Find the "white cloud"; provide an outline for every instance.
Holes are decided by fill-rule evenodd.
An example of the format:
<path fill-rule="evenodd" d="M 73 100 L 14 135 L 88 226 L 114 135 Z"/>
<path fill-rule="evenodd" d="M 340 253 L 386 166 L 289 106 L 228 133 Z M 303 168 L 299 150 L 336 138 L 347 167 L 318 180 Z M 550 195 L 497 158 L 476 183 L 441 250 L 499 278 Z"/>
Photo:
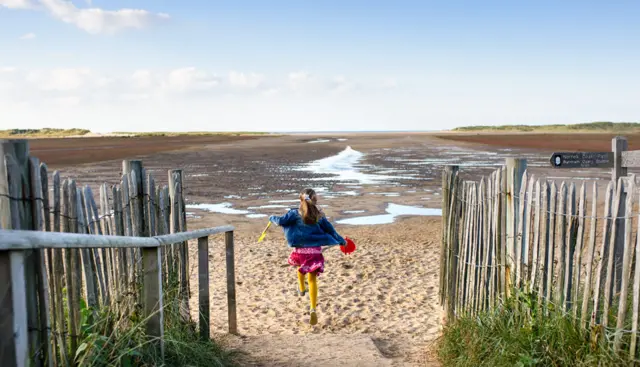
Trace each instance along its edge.
<path fill-rule="evenodd" d="M 5 7 L 11 9 L 29 9 L 34 7 L 34 5 L 32 1 L 28 0 L 0 0 L 0 7 L 4 6 Z"/>
<path fill-rule="evenodd" d="M 277 88 L 271 88 L 267 90 L 262 93 L 266 96 L 274 96 L 276 95 L 281 91 Z"/>
<path fill-rule="evenodd" d="M 402 87 L 380 93 L 384 78 L 375 74 L 363 80 L 346 74 L 342 77 L 330 78 L 320 74 L 310 77 L 314 81 L 301 92 L 291 90 L 289 82 L 308 79 L 300 74 L 284 75 L 279 79 L 266 75 L 270 83 L 257 90 L 232 86 L 226 70 L 220 79 L 211 71 L 195 68 L 184 68 L 172 70 L 132 70 L 108 75 L 100 70 L 76 68 L 27 71 L 22 67 L 0 73 L 0 128 L 83 127 L 98 131 L 266 130 L 325 130 L 428 129 L 447 128 L 464 124 L 500 124 L 516 121 L 520 123 L 588 121 L 597 118 L 621 121 L 632 119 L 638 112 L 637 101 L 640 97 L 640 91 L 634 87 L 640 79 L 632 75 L 629 82 L 621 78 L 614 88 L 600 88 L 599 80 L 585 84 L 584 93 L 576 93 L 574 87 L 577 78 L 569 76 L 557 78 L 523 77 L 515 84 L 511 80 L 495 81 L 494 75 L 464 75 L 442 78 L 405 74 L 407 84 L 401 83 Z M 209 86 L 194 94 L 192 85 Z M 550 90 L 547 85 L 555 81 L 560 87 Z"/>
<path fill-rule="evenodd" d="M 307 85 L 314 80 L 313 76 L 309 73 L 304 71 L 298 71 L 296 72 L 289 73 L 288 78 L 289 85 L 292 90 L 299 90 Z"/>
<path fill-rule="evenodd" d="M 151 98 L 151 95 L 147 93 L 125 93 L 121 95 L 120 94 L 119 99 L 125 102 L 138 102 L 148 100 Z"/>
<path fill-rule="evenodd" d="M 296 121 L 305 120 L 305 113 L 313 114 L 315 119 L 321 120 L 321 110 L 329 105 L 338 110 L 354 95 L 349 95 L 347 90 L 338 97 L 334 97 L 334 89 L 339 89 L 351 83 L 347 78 L 330 78 L 292 73 L 280 79 L 267 80 L 261 73 L 233 71 L 222 77 L 211 71 L 193 67 L 187 67 L 165 70 L 140 69 L 114 74 L 108 74 L 101 70 L 79 67 L 75 68 L 41 69 L 34 70 L 0 66 L 0 108 L 3 112 L 2 123 L 12 126 L 28 123 L 32 127 L 44 119 L 52 127 L 57 120 L 59 126 L 88 126 L 87 120 L 96 123 L 89 128 L 99 126 L 98 120 L 107 120 L 106 113 L 110 118 L 118 120 L 119 130 L 130 130 L 138 128 L 135 117 L 142 121 L 151 121 L 149 115 L 152 111 L 159 124 L 180 120 L 184 129 L 217 129 L 204 125 L 205 116 L 216 115 L 217 121 L 240 122 L 244 118 L 251 121 L 274 119 L 285 111 Z M 309 83 L 301 94 L 290 88 L 292 82 Z M 348 112 L 355 118 L 359 117 L 356 106 L 346 106 L 356 112 Z M 159 126 L 152 124 L 141 130 L 156 130 Z M 378 89 L 380 79 L 370 85 Z M 247 106 L 257 110 L 243 112 Z M 325 119 L 334 118 L 338 115 L 325 115 Z M 292 105 L 296 106 L 295 111 L 291 111 Z"/>
<path fill-rule="evenodd" d="M 146 10 L 136 9 L 105 10 L 98 8 L 79 9 L 74 4 L 69 1 L 61 0 L 40 0 L 42 4 L 52 16 L 66 23 L 72 24 L 85 31 L 92 34 L 97 34 L 101 33 L 112 34 L 125 29 L 141 29 L 146 27 L 158 19 L 167 19 L 167 14 L 153 14 Z"/>
<path fill-rule="evenodd" d="M 383 81 L 383 88 L 390 89 L 394 89 L 398 87 L 398 80 L 395 78 L 385 78 Z"/>
<path fill-rule="evenodd" d="M 44 71 L 32 71 L 27 74 L 26 81 L 38 89 L 44 91 L 61 91 L 61 92 L 77 90 L 85 86 L 92 86 L 90 85 L 100 86 L 99 81 L 103 78 L 98 78 L 92 74 L 91 70 L 84 68 L 69 68 L 67 69 L 56 69 Z"/>
<path fill-rule="evenodd" d="M 34 33 L 28 33 L 23 35 L 19 38 L 22 40 L 31 40 L 36 38 L 36 34 Z"/>
<path fill-rule="evenodd" d="M 151 70 L 136 70 L 131 76 L 131 84 L 134 89 L 149 89 L 153 87 L 154 79 Z"/>
<path fill-rule="evenodd" d="M 255 89 L 261 86 L 264 80 L 264 76 L 260 74 L 252 73 L 248 73 L 246 74 L 242 72 L 231 71 L 229 74 L 229 82 L 231 86 L 238 87 L 246 88 Z"/>
<path fill-rule="evenodd" d="M 130 9 L 126 8 L 117 10 L 106 10 L 94 7 L 86 8 L 78 8 L 71 1 L 63 0 L 36 0 L 37 3 L 27 0 L 0 0 L 0 5 L 12 9 L 31 9 L 45 11 L 52 17 L 67 24 L 71 24 L 91 34 L 113 34 L 128 29 L 140 29 L 145 28 L 158 21 L 169 19 L 169 15 L 165 13 L 152 13 L 146 10 L 140 9 Z M 91 1 L 87 2 L 91 7 Z"/>
<path fill-rule="evenodd" d="M 329 86 L 330 90 L 335 93 L 341 93 L 353 90 L 357 85 L 343 76 L 336 76 L 330 81 Z"/>
<path fill-rule="evenodd" d="M 165 82 L 165 88 L 170 91 L 175 92 L 204 91 L 214 88 L 220 84 L 220 78 L 212 74 L 198 69 L 194 67 L 185 67 L 187 68 L 176 69 L 169 72 Z"/>
<path fill-rule="evenodd" d="M 56 97 L 47 102 L 50 104 L 56 107 L 72 108 L 80 105 L 82 100 L 80 96 L 71 95 L 73 96 L 57 97 Z"/>

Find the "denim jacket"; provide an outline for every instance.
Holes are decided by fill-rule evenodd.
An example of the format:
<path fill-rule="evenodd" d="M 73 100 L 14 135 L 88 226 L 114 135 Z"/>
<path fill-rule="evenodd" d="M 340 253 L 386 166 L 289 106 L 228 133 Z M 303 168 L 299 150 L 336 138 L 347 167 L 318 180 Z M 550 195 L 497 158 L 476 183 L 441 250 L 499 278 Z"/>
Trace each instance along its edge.
<path fill-rule="evenodd" d="M 310 247 L 340 245 L 347 243 L 336 231 L 329 221 L 323 215 L 317 224 L 306 224 L 297 209 L 292 209 L 282 216 L 272 216 L 268 219 L 273 223 L 282 227 L 289 247 Z"/>

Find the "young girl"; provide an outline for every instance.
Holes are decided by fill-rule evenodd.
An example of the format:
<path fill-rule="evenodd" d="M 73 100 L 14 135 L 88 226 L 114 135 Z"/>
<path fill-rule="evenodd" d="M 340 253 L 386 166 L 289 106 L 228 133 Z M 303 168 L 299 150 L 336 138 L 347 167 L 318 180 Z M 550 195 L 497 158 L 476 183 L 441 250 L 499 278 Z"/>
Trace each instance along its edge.
<path fill-rule="evenodd" d="M 282 227 L 289 247 L 295 248 L 288 259 L 290 265 L 298 267 L 298 287 L 297 292 L 299 296 L 305 295 L 305 274 L 308 274 L 308 278 L 310 302 L 310 325 L 317 324 L 316 304 L 317 300 L 317 276 L 324 271 L 324 259 L 321 246 L 345 245 L 346 241 L 338 234 L 317 205 L 318 197 L 314 189 L 305 189 L 300 194 L 300 204 L 299 209 L 292 209 L 283 216 L 272 216 L 268 219 L 273 223 Z"/>

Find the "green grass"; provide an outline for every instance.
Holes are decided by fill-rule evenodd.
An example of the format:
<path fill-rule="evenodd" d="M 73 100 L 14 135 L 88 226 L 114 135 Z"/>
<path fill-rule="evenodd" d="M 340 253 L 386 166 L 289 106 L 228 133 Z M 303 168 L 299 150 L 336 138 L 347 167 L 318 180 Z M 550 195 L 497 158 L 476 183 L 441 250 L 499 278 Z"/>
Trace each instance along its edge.
<path fill-rule="evenodd" d="M 81 308 L 81 336 L 78 346 L 78 351 L 74 357 L 75 361 L 82 366 L 176 366 L 216 366 L 220 367 L 235 366 L 234 359 L 235 354 L 224 350 L 213 340 L 201 340 L 193 322 L 185 322 L 180 315 L 176 287 L 171 291 L 164 293 L 165 305 L 164 310 L 165 340 L 165 360 L 163 365 L 151 340 L 145 333 L 145 319 L 141 317 L 140 305 L 134 305 L 130 299 L 122 303 L 118 309 L 111 307 L 94 310 L 89 309 L 83 304 Z"/>
<path fill-rule="evenodd" d="M 619 355 L 613 352 L 609 337 L 601 337 L 601 329 L 588 330 L 578 326 L 572 317 L 566 317 L 560 312 L 550 308 L 545 316 L 535 304 L 536 295 L 521 295 L 517 307 L 513 301 L 501 308 L 481 313 L 475 316 L 464 316 L 447 324 L 438 345 L 438 356 L 443 366 L 609 366 L 628 365 L 628 354 L 623 352 Z"/>
<path fill-rule="evenodd" d="M 570 124 L 542 125 L 513 125 L 491 126 L 469 126 L 456 128 L 452 131 L 463 132 L 607 132 L 612 133 L 640 131 L 640 123 L 630 122 L 594 122 L 590 123 Z"/>

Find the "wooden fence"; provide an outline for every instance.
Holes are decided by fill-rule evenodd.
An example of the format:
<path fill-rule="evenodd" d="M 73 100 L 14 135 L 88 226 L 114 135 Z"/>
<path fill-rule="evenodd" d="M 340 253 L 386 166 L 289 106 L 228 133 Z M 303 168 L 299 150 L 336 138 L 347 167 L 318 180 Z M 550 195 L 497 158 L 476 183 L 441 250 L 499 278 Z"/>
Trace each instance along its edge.
<path fill-rule="evenodd" d="M 640 302 L 640 240 L 637 202 L 640 198 L 633 175 L 599 185 L 595 182 L 581 185 L 538 179 L 527 173 L 525 160 L 508 159 L 504 166 L 478 182 L 463 181 L 456 166 L 446 167 L 443 173 L 443 223 L 440 283 L 440 299 L 449 319 L 499 307 L 517 294 L 527 294 L 547 315 L 549 310 L 559 311 L 578 325 L 606 338 L 617 352 L 628 354 L 630 360 L 637 360 L 637 338 Z M 598 198 L 599 189 L 605 189 L 604 200 Z"/>
<path fill-rule="evenodd" d="M 140 161 L 125 161 L 119 186 L 100 185 L 100 195 L 94 196 L 89 186 L 82 188 L 72 178 L 61 181 L 59 172 L 52 173 L 50 186 L 47 166 L 37 158 L 29 156 L 28 141 L 0 141 L 0 228 L 0 310 L 3 320 L 0 330 L 0 358 L 6 366 L 43 365 L 72 365 L 80 342 L 81 301 L 91 310 L 108 307 L 122 314 L 141 308 L 147 319 L 147 333 L 159 340 L 159 350 L 163 353 L 163 286 L 179 287 L 180 311 L 185 320 L 189 320 L 189 267 L 187 241 L 198 238 L 200 334 L 209 338 L 209 302 L 208 235 L 226 232 L 228 306 L 229 310 L 229 332 L 236 333 L 233 227 L 223 227 L 187 232 L 186 217 L 183 195 L 182 170 L 169 170 L 167 187 L 156 187 L 154 177 L 146 173 Z"/>

